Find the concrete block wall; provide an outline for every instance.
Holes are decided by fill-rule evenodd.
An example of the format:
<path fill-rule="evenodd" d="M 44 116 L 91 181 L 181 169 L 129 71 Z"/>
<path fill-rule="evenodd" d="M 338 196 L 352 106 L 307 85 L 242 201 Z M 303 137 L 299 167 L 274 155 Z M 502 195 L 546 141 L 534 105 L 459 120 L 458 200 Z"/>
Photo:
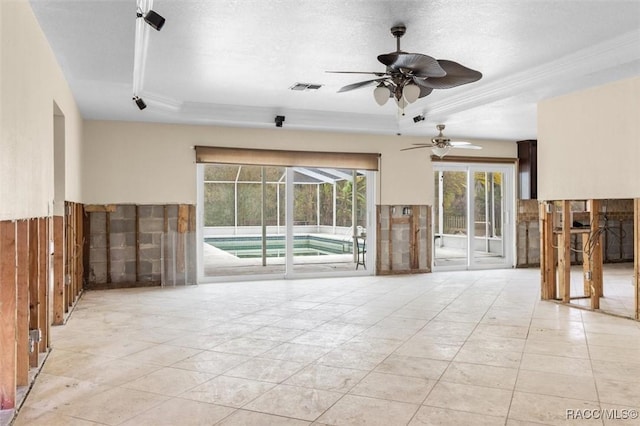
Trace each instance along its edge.
<path fill-rule="evenodd" d="M 428 272 L 431 268 L 431 242 L 432 238 L 431 227 L 431 206 L 424 205 L 400 206 L 386 206 L 378 206 L 378 233 L 377 272 L 381 274 Z M 415 249 L 411 245 L 412 233 L 415 233 Z M 412 259 L 418 261 L 412 265 Z"/>
<path fill-rule="evenodd" d="M 178 220 L 179 210 L 178 205 L 139 205 L 124 204 L 112 206 L 105 206 L 105 211 L 92 211 L 88 213 L 89 219 L 88 254 L 89 252 L 88 270 L 84 272 L 88 288 L 97 288 L 112 284 L 121 286 L 136 285 L 159 285 L 169 271 L 172 283 L 182 284 L 195 282 L 195 229 L 178 230 Z M 181 256 L 178 262 L 169 261 L 169 256 Z M 180 245 L 177 251 L 171 244 L 180 239 Z M 190 213 L 195 212 L 195 206 L 187 206 Z M 189 218 L 188 222 L 191 229 L 193 221 Z"/>
<path fill-rule="evenodd" d="M 110 235 L 110 270 L 111 282 L 118 283 L 136 282 L 136 241 L 137 237 L 136 232 L 136 205 L 117 205 L 115 211 L 109 215 L 110 221 L 109 227 Z"/>
<path fill-rule="evenodd" d="M 139 245 L 139 262 L 138 281 L 145 281 L 158 282 L 161 278 L 161 244 L 164 227 L 164 207 L 159 205 L 146 205 L 138 207 L 138 213 L 139 227 L 138 231 Z"/>

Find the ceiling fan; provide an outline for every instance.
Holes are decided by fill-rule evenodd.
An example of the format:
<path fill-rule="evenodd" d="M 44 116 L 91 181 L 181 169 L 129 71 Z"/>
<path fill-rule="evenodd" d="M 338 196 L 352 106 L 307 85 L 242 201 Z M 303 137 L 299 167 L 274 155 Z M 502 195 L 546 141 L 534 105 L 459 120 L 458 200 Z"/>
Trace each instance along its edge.
<path fill-rule="evenodd" d="M 459 141 L 452 141 L 446 137 L 442 133 L 445 128 L 445 124 L 438 124 L 436 127 L 439 132 L 439 134 L 431 139 L 431 143 L 422 143 L 412 144 L 416 146 L 402 149 L 401 151 L 426 148 L 432 148 L 432 152 L 441 158 L 448 153 L 451 148 L 471 149 L 478 150 L 483 148 L 479 146 L 474 145 L 469 142 Z"/>
<path fill-rule="evenodd" d="M 404 109 L 408 104 L 428 95 L 435 89 L 444 89 L 451 88 L 477 81 L 482 77 L 481 73 L 450 60 L 437 60 L 430 56 L 418 53 L 408 53 L 400 50 L 400 38 L 406 33 L 406 27 L 402 24 L 391 27 L 391 33 L 396 39 L 397 48 L 395 52 L 378 55 L 377 60 L 387 67 L 384 72 L 330 71 L 326 71 L 332 73 L 363 74 L 373 74 L 376 78 L 347 85 L 338 90 L 338 93 L 345 92 L 373 85 L 378 85 L 374 90 L 374 98 L 379 105 L 384 105 L 390 97 L 394 98 L 399 108 Z"/>

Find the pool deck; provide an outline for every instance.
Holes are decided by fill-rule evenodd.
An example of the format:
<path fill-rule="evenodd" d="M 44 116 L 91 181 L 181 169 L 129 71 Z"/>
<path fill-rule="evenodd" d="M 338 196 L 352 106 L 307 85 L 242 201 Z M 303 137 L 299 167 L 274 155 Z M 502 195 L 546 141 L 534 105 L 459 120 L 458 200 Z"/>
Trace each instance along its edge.
<path fill-rule="evenodd" d="M 262 257 L 248 258 L 239 258 L 230 253 L 203 242 L 203 260 L 205 276 L 215 276 L 257 274 L 268 273 L 280 273 L 284 271 L 285 257 L 272 257 L 267 259 L 267 266 L 262 266 Z M 341 270 L 353 270 L 357 266 L 352 253 L 312 256 L 294 256 L 294 268 L 310 272 L 315 272 Z M 339 241 L 350 241 L 352 237 L 343 235 L 323 234 L 305 233 L 305 235 L 312 235 L 324 238 L 330 238 Z M 223 238 L 232 236 L 219 236 Z M 245 235 L 249 237 L 257 235 Z"/>

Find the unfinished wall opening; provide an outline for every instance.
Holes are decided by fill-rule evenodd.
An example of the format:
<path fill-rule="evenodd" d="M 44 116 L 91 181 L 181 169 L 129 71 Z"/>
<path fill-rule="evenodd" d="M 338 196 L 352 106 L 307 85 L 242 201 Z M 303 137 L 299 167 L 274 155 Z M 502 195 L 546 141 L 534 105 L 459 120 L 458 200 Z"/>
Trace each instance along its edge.
<path fill-rule="evenodd" d="M 640 307 L 638 301 L 638 212 L 637 199 L 610 199 L 606 200 L 566 200 L 540 203 L 540 234 L 542 283 L 542 299 L 553 300 L 579 307 L 625 317 L 638 319 Z"/>

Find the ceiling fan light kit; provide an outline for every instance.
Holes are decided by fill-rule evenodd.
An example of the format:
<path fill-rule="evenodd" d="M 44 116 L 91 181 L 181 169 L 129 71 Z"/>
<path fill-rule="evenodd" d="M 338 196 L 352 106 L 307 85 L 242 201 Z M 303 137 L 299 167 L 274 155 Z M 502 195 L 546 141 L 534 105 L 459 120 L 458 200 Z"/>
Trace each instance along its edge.
<path fill-rule="evenodd" d="M 451 88 L 476 81 L 482 78 L 481 73 L 450 60 L 438 60 L 430 56 L 418 53 L 410 53 L 402 51 L 400 47 L 400 38 L 406 33 L 406 27 L 402 25 L 397 25 L 391 28 L 391 33 L 396 39 L 396 51 L 386 54 L 382 54 L 377 57 L 378 61 L 386 66 L 386 71 L 380 72 L 328 71 L 332 73 L 363 74 L 373 74 L 376 78 L 355 83 L 342 87 L 338 92 L 344 92 L 376 84 L 373 94 L 376 102 L 381 106 L 385 104 L 389 97 L 393 97 L 401 110 L 418 99 L 427 96 L 435 89 L 442 89 Z"/>
<path fill-rule="evenodd" d="M 431 139 L 431 143 L 418 143 L 411 147 L 402 149 L 401 151 L 413 150 L 416 149 L 430 148 L 433 154 L 441 158 L 445 156 L 452 148 L 471 149 L 478 150 L 483 148 L 480 146 L 474 145 L 468 142 L 460 141 L 453 141 L 443 135 L 443 131 L 445 128 L 445 124 L 438 124 L 436 127 L 439 132 L 439 134 Z M 420 117 L 424 120 L 424 116 L 416 116 L 413 120 L 416 122 L 420 121 Z"/>

